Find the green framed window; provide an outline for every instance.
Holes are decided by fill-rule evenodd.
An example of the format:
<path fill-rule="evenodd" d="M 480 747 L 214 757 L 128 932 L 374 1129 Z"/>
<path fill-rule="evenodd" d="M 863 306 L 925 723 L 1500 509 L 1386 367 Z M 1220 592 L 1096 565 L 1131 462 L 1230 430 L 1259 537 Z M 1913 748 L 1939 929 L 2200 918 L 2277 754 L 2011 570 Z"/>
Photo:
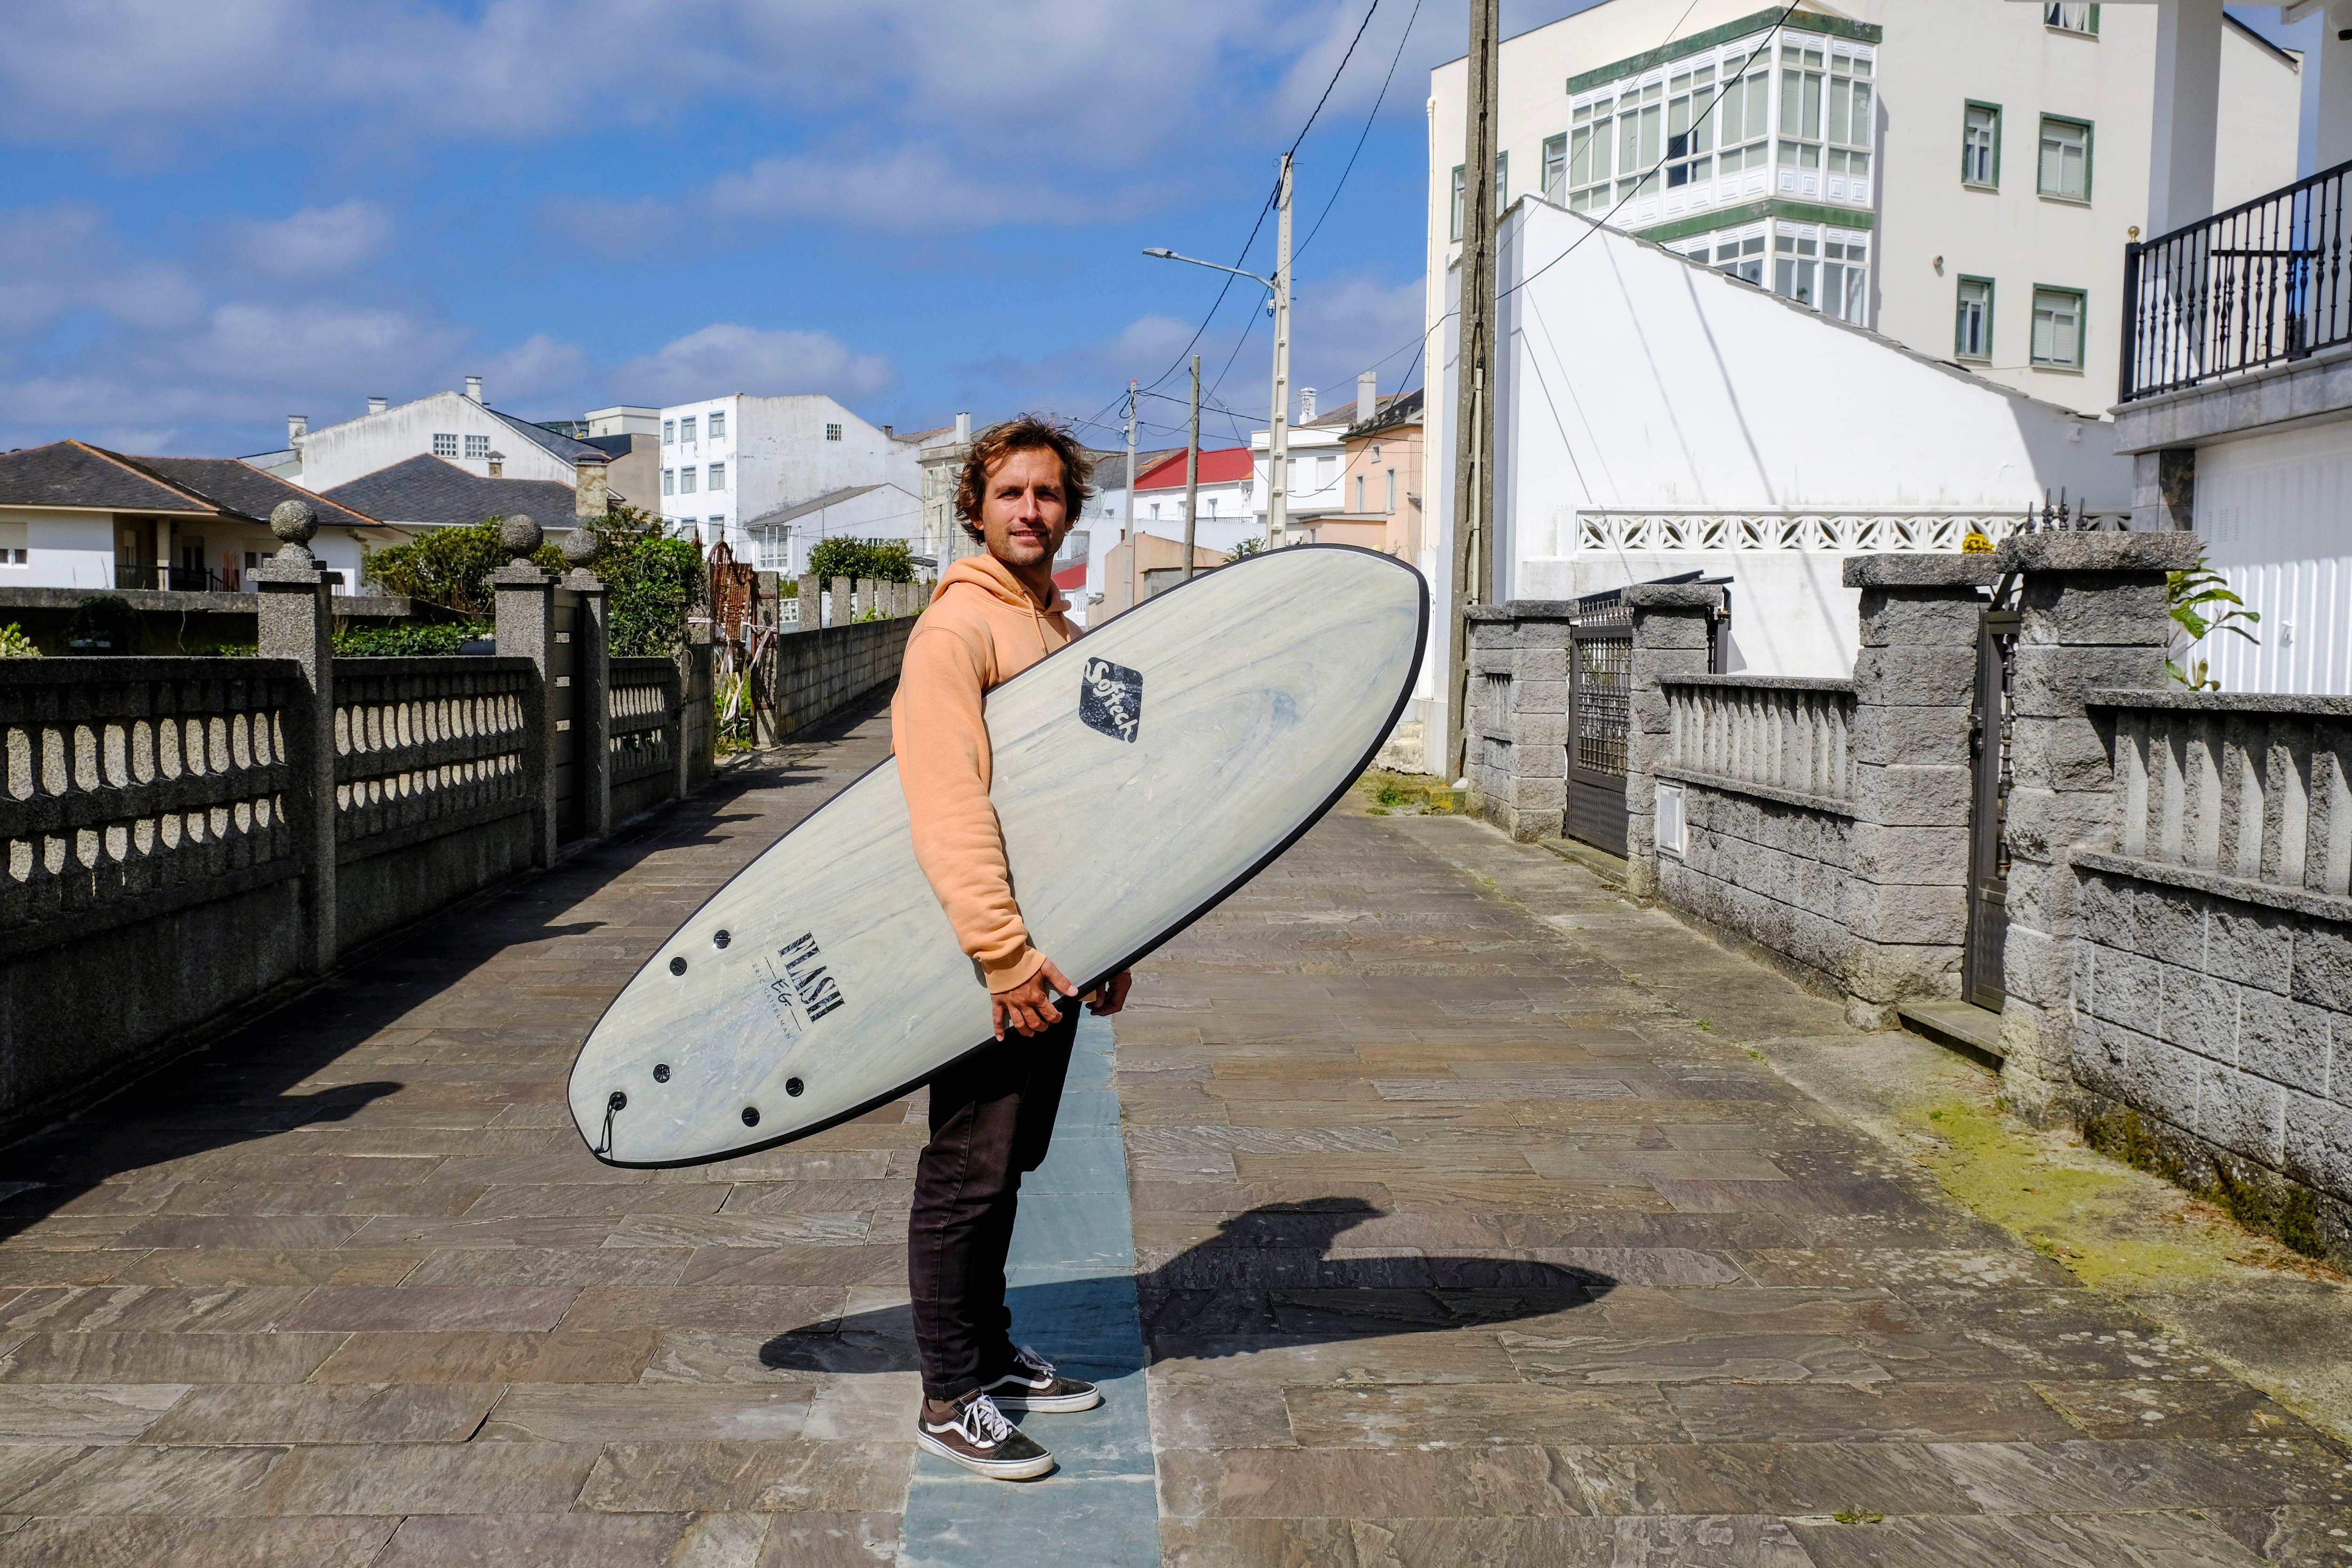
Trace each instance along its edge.
<path fill-rule="evenodd" d="M 2037 284 L 2034 289 L 2031 361 L 2037 367 L 2081 371 L 2084 362 L 2084 343 L 2086 295 L 2082 289 Z"/>
<path fill-rule="evenodd" d="M 2092 187 L 2093 124 L 2087 121 L 2046 114 L 2041 117 L 2037 187 L 2039 195 L 2060 199 L 2088 202 Z"/>
<path fill-rule="evenodd" d="M 1955 355 L 1961 361 L 1990 362 L 1992 356 L 1994 280 L 1963 275 L 1958 279 L 1957 295 Z"/>
<path fill-rule="evenodd" d="M 1458 242 L 1463 237 L 1465 202 L 1465 165 L 1454 165 L 1452 171 L 1451 184 L 1451 212 L 1448 239 Z"/>
<path fill-rule="evenodd" d="M 2100 5 L 2095 3 L 2079 3 L 2075 0 L 2050 0 L 2042 6 L 2046 27 L 2058 31 L 2092 37 L 2099 35 Z"/>
<path fill-rule="evenodd" d="M 1564 205 L 1566 200 L 1567 135 L 1563 134 L 1547 139 L 1542 145 L 1542 193 L 1544 199 L 1557 205 Z"/>
<path fill-rule="evenodd" d="M 1961 176 L 1964 184 L 1990 189 L 1999 185 L 2001 121 L 2000 105 L 1970 100 L 1964 105 L 1963 144 Z"/>

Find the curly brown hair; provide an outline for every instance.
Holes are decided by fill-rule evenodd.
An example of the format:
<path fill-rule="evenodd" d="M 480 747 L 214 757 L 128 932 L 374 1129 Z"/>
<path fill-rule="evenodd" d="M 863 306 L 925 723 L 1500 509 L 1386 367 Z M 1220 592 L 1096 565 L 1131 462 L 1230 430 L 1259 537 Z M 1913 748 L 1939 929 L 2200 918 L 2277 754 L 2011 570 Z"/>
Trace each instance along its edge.
<path fill-rule="evenodd" d="M 969 534 L 976 540 L 984 538 L 980 521 L 989 473 L 1013 452 L 1029 449 L 1051 450 L 1059 458 L 1064 477 L 1066 514 L 1072 526 L 1079 521 L 1095 492 L 1092 487 L 1093 462 L 1085 448 L 1066 427 L 1046 417 L 1025 414 L 986 428 L 973 439 L 957 487 L 953 509 Z"/>

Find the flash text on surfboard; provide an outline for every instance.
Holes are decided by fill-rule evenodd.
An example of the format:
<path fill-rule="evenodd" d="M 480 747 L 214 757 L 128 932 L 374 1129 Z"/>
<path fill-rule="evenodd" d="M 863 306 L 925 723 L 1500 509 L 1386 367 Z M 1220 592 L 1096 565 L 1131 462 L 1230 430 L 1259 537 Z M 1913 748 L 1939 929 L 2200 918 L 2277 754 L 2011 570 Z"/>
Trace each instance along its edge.
<path fill-rule="evenodd" d="M 810 1023 L 814 1023 L 840 1006 L 844 1000 L 836 984 L 821 962 L 822 955 L 812 933 L 805 933 L 778 951 L 784 963 L 784 973 Z"/>

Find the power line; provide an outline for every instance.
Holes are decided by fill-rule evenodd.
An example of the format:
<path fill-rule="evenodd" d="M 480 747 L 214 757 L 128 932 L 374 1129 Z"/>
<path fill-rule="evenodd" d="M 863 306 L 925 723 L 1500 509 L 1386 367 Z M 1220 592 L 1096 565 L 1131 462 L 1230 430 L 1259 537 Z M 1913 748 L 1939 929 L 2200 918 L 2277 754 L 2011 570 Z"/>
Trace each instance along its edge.
<path fill-rule="evenodd" d="M 1332 210 L 1364 145 L 1384 100 L 1417 17 L 1422 0 L 1415 0 L 1414 8 L 1409 17 L 1386 77 L 1349 160 L 1327 204 L 1305 238 L 1294 253 L 1294 267 L 1297 257 L 1310 245 Z"/>

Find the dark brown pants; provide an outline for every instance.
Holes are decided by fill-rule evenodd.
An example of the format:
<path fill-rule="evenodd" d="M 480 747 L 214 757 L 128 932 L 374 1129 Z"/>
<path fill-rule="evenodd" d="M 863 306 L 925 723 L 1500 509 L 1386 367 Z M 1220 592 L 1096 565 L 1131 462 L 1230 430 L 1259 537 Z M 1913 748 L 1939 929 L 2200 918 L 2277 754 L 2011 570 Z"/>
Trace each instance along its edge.
<path fill-rule="evenodd" d="M 1080 1003 L 1062 999 L 1060 1021 L 1031 1037 L 1014 1035 L 940 1074 L 930 1084 L 929 1141 L 919 1155 L 908 1228 L 908 1268 L 913 1321 L 926 1396 L 953 1400 L 1009 1371 L 1013 1353 L 1004 1269 L 1014 1225 L 1021 1176 L 1042 1163 L 1049 1144 L 1069 1063 Z"/>

